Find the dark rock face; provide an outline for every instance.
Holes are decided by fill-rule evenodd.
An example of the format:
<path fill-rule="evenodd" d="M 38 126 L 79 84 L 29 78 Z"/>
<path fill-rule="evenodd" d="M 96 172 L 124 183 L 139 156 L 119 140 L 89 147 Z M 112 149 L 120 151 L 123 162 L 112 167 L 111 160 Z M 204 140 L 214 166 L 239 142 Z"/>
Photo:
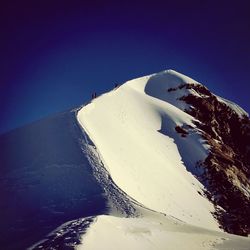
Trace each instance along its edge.
<path fill-rule="evenodd" d="M 181 134 L 182 137 L 186 137 L 188 133 L 185 129 L 179 126 L 176 126 L 175 129 L 177 133 Z"/>
<path fill-rule="evenodd" d="M 185 88 L 192 89 L 200 95 L 194 95 L 190 94 L 179 99 L 191 105 L 191 108 L 185 111 L 201 122 L 196 122 L 197 127 L 201 130 L 203 136 L 211 147 L 210 153 L 204 162 L 198 164 L 200 167 L 204 167 L 204 173 L 200 178 L 207 188 L 207 196 L 214 204 L 217 210 L 215 215 L 223 228 L 226 232 L 242 235 L 248 235 L 250 232 L 250 144 L 250 119 L 246 116 L 240 117 L 234 110 L 224 103 L 219 101 L 216 96 L 211 93 L 207 88 L 201 85 L 191 84 L 181 84 L 178 89 Z M 176 89 L 172 89 L 167 92 L 175 91 Z"/>

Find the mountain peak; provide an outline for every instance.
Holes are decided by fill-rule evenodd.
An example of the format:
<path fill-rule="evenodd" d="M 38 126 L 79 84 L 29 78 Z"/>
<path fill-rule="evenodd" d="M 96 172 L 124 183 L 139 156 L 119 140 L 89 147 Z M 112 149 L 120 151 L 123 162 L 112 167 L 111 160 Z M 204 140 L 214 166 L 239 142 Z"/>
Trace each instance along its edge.
<path fill-rule="evenodd" d="M 120 87 L 97 99 L 81 109 L 78 113 L 78 120 L 100 152 L 114 181 L 124 192 L 144 206 L 159 212 L 169 214 L 187 223 L 198 226 L 202 225 L 208 229 L 217 230 L 223 229 L 227 232 L 244 235 L 249 233 L 249 223 L 243 219 L 249 215 L 246 208 L 249 204 L 250 191 L 249 176 L 249 154 L 248 143 L 250 123 L 244 111 L 234 103 L 218 97 L 211 92 L 206 87 L 190 77 L 171 69 L 163 71 L 128 81 Z M 239 208 L 233 210 L 235 199 L 246 212 L 242 213 Z M 178 184 L 178 190 L 175 183 L 187 183 L 197 183 L 188 188 L 184 185 Z M 160 185 L 161 189 L 155 190 L 154 181 Z M 183 215 L 182 210 L 189 211 Z M 190 204 L 190 199 L 195 202 Z M 228 190 L 227 194 L 222 190 Z M 175 193 L 173 198 L 171 192 Z"/>
<path fill-rule="evenodd" d="M 73 248 L 81 242 L 79 249 L 110 249 L 118 246 L 124 249 L 165 249 L 167 244 L 169 249 L 204 249 L 217 248 L 217 242 L 224 249 L 249 249 L 250 239 L 237 236 L 231 236 L 220 231 L 247 236 L 250 232 L 250 147 L 250 121 L 248 116 L 238 105 L 215 95 L 207 88 L 190 77 L 171 69 L 163 71 L 129 81 L 107 93 L 93 98 L 86 105 L 0 136 L 0 147 L 2 154 L 0 158 L 1 172 L 0 190 L 5 202 L 1 209 L 5 219 L 0 221 L 2 230 L 0 238 L 4 249 L 25 249 L 46 233 L 61 223 L 65 223 L 29 249 L 52 249 Z M 29 213 L 37 215 L 36 225 L 30 217 Z"/>
<path fill-rule="evenodd" d="M 169 82 L 186 83 L 198 83 L 198 82 L 190 77 L 187 76 L 175 70 L 171 69 L 167 69 L 157 73 L 156 73 L 151 76 L 158 76 L 164 78 Z"/>

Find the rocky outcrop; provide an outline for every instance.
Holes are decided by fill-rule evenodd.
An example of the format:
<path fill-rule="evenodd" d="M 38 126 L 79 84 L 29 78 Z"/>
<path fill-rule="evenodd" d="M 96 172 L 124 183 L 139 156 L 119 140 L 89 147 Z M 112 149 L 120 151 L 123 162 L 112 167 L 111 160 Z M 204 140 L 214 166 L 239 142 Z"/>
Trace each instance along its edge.
<path fill-rule="evenodd" d="M 179 126 L 176 126 L 175 129 L 177 133 L 181 134 L 182 137 L 186 137 L 188 134 L 188 132 L 183 128 Z"/>
<path fill-rule="evenodd" d="M 197 167 L 204 167 L 203 175 L 198 177 L 207 188 L 206 196 L 214 203 L 216 210 L 215 215 L 223 228 L 226 232 L 247 236 L 250 232 L 250 140 L 250 121 L 247 115 L 240 115 L 228 105 L 221 101 L 206 88 L 201 84 L 182 84 L 175 88 L 167 89 L 168 92 L 176 91 L 183 88 L 190 89 L 189 94 L 179 99 L 190 105 L 190 108 L 185 111 L 197 119 L 196 124 L 202 135 L 210 146 L 210 153 L 204 162 L 197 163 Z M 186 135 L 179 127 L 176 131 L 186 136 Z"/>

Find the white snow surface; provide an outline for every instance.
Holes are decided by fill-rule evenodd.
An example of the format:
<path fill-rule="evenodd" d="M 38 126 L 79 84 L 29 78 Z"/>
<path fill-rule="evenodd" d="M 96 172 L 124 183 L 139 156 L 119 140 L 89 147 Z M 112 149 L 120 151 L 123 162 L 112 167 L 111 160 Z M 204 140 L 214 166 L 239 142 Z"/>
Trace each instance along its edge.
<path fill-rule="evenodd" d="M 199 250 L 217 249 L 218 250 L 245 250 L 250 249 L 250 239 L 242 237 L 205 229 L 182 223 L 175 219 L 151 213 L 142 218 L 122 218 L 111 216 L 102 215 L 97 217 L 82 239 L 83 243 L 76 248 L 78 250 L 84 250 L 88 249 L 95 250 L 101 250 L 105 249 L 114 250 L 141 249 L 146 250 Z"/>
<path fill-rule="evenodd" d="M 184 83 L 200 84 L 192 79 L 172 70 L 168 70 L 129 81 L 110 92 L 102 95 L 92 101 L 78 112 L 78 121 L 95 145 L 105 167 L 118 187 L 144 207 L 152 211 L 142 210 L 142 216 L 137 218 L 122 218 L 109 215 L 97 216 L 95 221 L 83 237 L 83 244 L 77 248 L 82 249 L 234 249 L 234 245 L 240 249 L 249 249 L 249 239 L 241 241 L 241 236 L 231 239 L 228 234 L 222 233 L 218 223 L 212 214 L 215 206 L 202 195 L 205 188 L 194 175 L 202 173 L 196 166 L 197 161 L 204 160 L 209 152 L 209 147 L 202 138 L 193 122 L 194 118 L 183 111 L 188 106 L 183 102 L 178 100 L 181 96 L 189 94 L 192 90 L 188 90 L 184 88 L 168 92 L 168 88 L 175 88 Z M 176 126 L 184 127 L 189 132 L 185 138 L 175 131 Z M 224 242 L 229 239 L 231 243 L 225 246 Z M 218 243 L 222 243 L 221 248 L 217 248 Z M 239 247 L 239 242 L 243 242 L 242 248 Z"/>
<path fill-rule="evenodd" d="M 176 126 L 189 125 L 195 127 L 193 123 L 194 118 L 176 106 L 184 106 L 181 101 L 174 99 L 171 94 L 167 92 L 168 88 L 175 87 L 183 83 L 197 82 L 174 71 L 170 70 L 129 81 L 115 90 L 101 96 L 80 110 L 78 114 L 78 120 L 96 146 L 104 164 L 116 184 L 131 197 L 146 207 L 159 212 L 171 215 L 185 222 L 210 229 L 219 230 L 218 223 L 211 214 L 214 210 L 213 205 L 197 192 L 202 193 L 203 185 L 187 170 L 196 171 L 195 165 L 198 160 L 203 160 L 207 155 L 207 146 L 195 129 L 190 130 L 190 135 L 184 138 L 174 130 Z M 152 82 L 156 88 L 150 86 L 147 94 L 145 93 Z"/>

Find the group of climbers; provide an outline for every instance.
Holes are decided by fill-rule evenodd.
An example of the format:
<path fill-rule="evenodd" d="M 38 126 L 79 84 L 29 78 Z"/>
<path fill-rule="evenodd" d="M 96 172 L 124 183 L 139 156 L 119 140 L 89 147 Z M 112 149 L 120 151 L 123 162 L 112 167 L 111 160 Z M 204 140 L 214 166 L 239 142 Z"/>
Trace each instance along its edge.
<path fill-rule="evenodd" d="M 94 100 L 93 99 L 97 98 L 97 93 L 95 92 L 93 93 L 92 94 L 92 98 L 90 99 Z M 114 89 L 118 88 L 120 85 L 119 84 L 115 84 L 114 87 Z"/>
<path fill-rule="evenodd" d="M 92 93 L 92 99 L 96 98 L 97 96 L 96 92 Z"/>

